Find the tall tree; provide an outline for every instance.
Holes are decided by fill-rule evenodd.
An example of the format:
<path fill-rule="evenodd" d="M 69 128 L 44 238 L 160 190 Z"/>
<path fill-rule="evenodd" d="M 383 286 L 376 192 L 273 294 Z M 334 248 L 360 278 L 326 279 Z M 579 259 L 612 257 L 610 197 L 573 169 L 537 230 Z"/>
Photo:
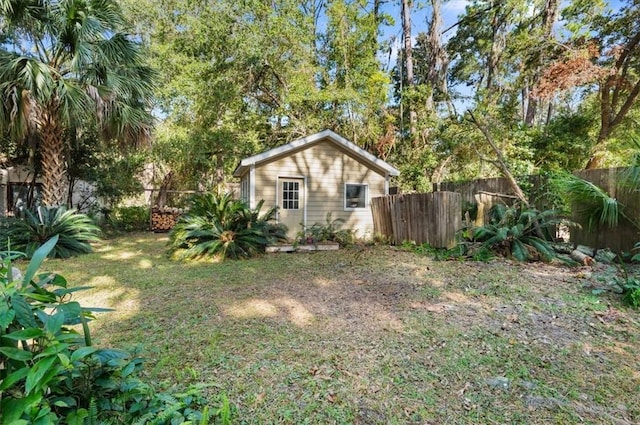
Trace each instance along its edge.
<path fill-rule="evenodd" d="M 415 86 L 415 82 L 413 58 L 412 22 L 411 18 L 413 5 L 412 0 L 401 0 L 402 33 L 403 49 L 403 62 L 406 79 L 408 85 L 407 89 L 412 90 Z M 417 115 L 411 101 L 408 105 L 410 126 L 409 137 L 415 141 L 416 135 L 416 131 Z"/>
<path fill-rule="evenodd" d="M 549 52 L 553 43 L 553 27 L 556 22 L 559 6 L 559 0 L 545 0 L 540 13 L 541 22 L 540 26 L 524 27 L 527 32 L 526 36 L 533 38 L 539 48 L 532 49 L 525 63 L 529 72 L 524 71 L 522 100 L 524 120 L 525 124 L 530 126 L 534 124 L 539 108 L 539 100 L 534 94 L 533 90 L 536 86 L 541 78 L 543 67 L 548 60 Z"/>
<path fill-rule="evenodd" d="M 128 24 L 117 2 L 98 0 L 30 0 L 26 1 L 0 0 L 0 22 L 9 38 L 0 46 L 0 91 L 3 101 L 0 107 L 0 133 L 9 130 L 16 139 L 30 133 L 38 133 L 42 142 L 39 147 L 42 159 L 43 201 L 44 205 L 61 205 L 66 198 L 65 131 L 74 128 L 74 123 L 89 120 L 99 121 L 106 136 L 136 141 L 148 133 L 151 122 L 149 111 L 153 72 L 145 63 L 139 44 L 127 36 Z"/>
<path fill-rule="evenodd" d="M 447 47 L 452 60 L 450 78 L 453 85 L 465 85 L 471 87 L 475 102 L 486 102 L 501 107 L 521 106 L 512 111 L 514 120 L 533 123 L 538 109 L 537 100 L 531 94 L 549 57 L 557 43 L 554 38 L 553 29 L 558 9 L 558 0 L 472 0 L 458 22 L 444 31 L 457 28 L 456 34 L 449 40 Z"/>
<path fill-rule="evenodd" d="M 447 99 L 448 91 L 446 78 L 449 58 L 442 42 L 442 30 L 443 24 L 441 6 L 442 8 L 442 0 L 431 0 L 431 18 L 428 22 L 428 31 L 425 38 L 426 56 L 426 77 L 425 81 L 431 88 L 430 94 L 427 100 L 426 108 L 429 110 L 434 110 L 434 94 L 438 92 L 440 99 Z M 453 113 L 451 107 L 449 113 Z"/>
<path fill-rule="evenodd" d="M 585 88 L 587 92 L 593 88 L 597 88 L 597 106 L 599 110 L 599 128 L 586 169 L 602 167 L 607 151 L 607 144 L 617 129 L 621 127 L 632 110 L 638 107 L 640 96 L 640 11 L 635 0 L 629 0 L 627 5 L 618 10 L 590 17 L 582 22 L 585 28 L 577 38 L 566 44 L 567 48 L 557 59 L 546 68 L 538 89 L 539 96 L 543 98 L 553 97 L 556 93 L 580 87 Z"/>
<path fill-rule="evenodd" d="M 637 105 L 640 95 L 640 10 L 636 0 L 629 0 L 627 5 L 618 12 L 597 20 L 603 29 L 597 39 L 603 56 L 603 64 L 608 74 L 600 86 L 600 127 L 594 151 L 586 166 L 588 170 L 602 165 L 603 154 L 602 150 L 603 146 L 612 135 L 615 129 L 622 124 L 632 108 Z"/>
<path fill-rule="evenodd" d="M 369 150 L 385 133 L 385 110 L 389 79 L 376 58 L 378 30 L 387 21 L 376 0 L 274 0 L 267 2 L 262 0 L 201 2 L 189 0 L 165 0 L 163 9 L 154 8 L 153 0 L 125 0 L 126 7 L 142 23 L 139 27 L 143 38 L 150 40 L 152 60 L 161 68 L 162 84 L 158 92 L 165 117 L 158 139 L 157 153 L 183 151 L 168 158 L 176 172 L 176 183 L 185 184 L 208 181 L 211 170 L 206 164 L 218 163 L 217 180 L 228 177 L 240 158 L 325 128 L 332 128 Z M 198 175 L 204 178 L 179 182 L 184 168 L 174 160 L 189 157 L 198 159 L 184 165 L 198 167 Z"/>
<path fill-rule="evenodd" d="M 372 8 L 366 0 L 347 1 L 343 0 L 334 0 L 327 5 L 327 28 L 324 36 L 325 46 L 321 60 L 322 65 L 322 77 L 318 86 L 319 94 L 322 98 L 329 100 L 324 106 L 332 111 L 330 125 L 350 138 L 356 143 L 367 148 L 372 148 L 373 144 L 383 135 L 382 121 L 387 97 L 388 77 L 381 69 L 376 56 L 377 50 L 377 37 L 381 20 L 375 9 L 375 3 Z"/>

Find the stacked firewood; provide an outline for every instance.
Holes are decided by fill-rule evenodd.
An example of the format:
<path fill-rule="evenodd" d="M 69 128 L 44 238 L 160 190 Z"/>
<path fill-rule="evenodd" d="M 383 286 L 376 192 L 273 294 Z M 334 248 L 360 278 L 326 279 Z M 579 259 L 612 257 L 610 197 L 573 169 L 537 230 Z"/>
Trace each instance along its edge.
<path fill-rule="evenodd" d="M 183 212 L 183 210 L 179 208 L 165 207 L 160 208 L 156 206 L 157 207 L 152 208 L 151 217 L 151 230 L 154 232 L 166 232 L 171 230 L 175 225 L 177 220 Z"/>

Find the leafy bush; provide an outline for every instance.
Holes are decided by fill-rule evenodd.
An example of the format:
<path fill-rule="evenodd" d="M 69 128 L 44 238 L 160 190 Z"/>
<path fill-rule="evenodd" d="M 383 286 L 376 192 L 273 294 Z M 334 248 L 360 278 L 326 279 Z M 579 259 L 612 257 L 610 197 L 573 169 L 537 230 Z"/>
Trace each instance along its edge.
<path fill-rule="evenodd" d="M 108 224 L 113 230 L 127 232 L 148 230 L 150 222 L 150 209 L 145 206 L 124 206 L 114 208 L 109 214 Z"/>
<path fill-rule="evenodd" d="M 635 153 L 632 160 L 631 165 L 622 172 L 619 177 L 619 185 L 623 188 L 633 191 L 640 192 L 640 137 L 632 137 L 631 142 L 635 148 Z"/>
<path fill-rule="evenodd" d="M 596 295 L 606 292 L 610 290 L 621 295 L 623 302 L 633 308 L 640 309 L 640 276 L 632 274 L 622 260 L 619 264 L 615 264 L 615 268 L 607 268 L 598 278 L 599 281 L 606 283 L 607 287 L 593 289 L 592 293 Z"/>
<path fill-rule="evenodd" d="M 14 279 L 15 274 L 11 262 L 18 254 L 11 253 L 0 254 L 0 424 L 64 424 L 79 425 L 99 423 L 109 424 L 136 423 L 173 424 L 189 421 L 207 424 L 212 417 L 222 423 L 230 423 L 231 408 L 223 397 L 220 409 L 210 413 L 196 387 L 180 393 L 159 392 L 139 378 L 143 360 L 121 350 L 92 348 L 87 321 L 93 318 L 91 310 L 81 307 L 79 303 L 70 300 L 71 293 L 84 288 L 67 288 L 67 282 L 62 276 L 51 274 L 35 274 L 44 259 L 53 249 L 59 237 L 55 236 L 35 251 L 23 277 Z M 82 324 L 82 334 L 70 326 Z"/>
<path fill-rule="evenodd" d="M 341 218 L 332 219 L 332 213 L 328 212 L 325 219 L 325 223 L 315 223 L 308 227 L 302 226 L 302 230 L 297 235 L 298 241 L 301 243 L 312 243 L 335 242 L 343 246 L 345 246 L 353 244 L 355 240 L 355 235 L 353 230 L 347 229 L 339 229 L 345 220 Z"/>
<path fill-rule="evenodd" d="M 623 295 L 623 301 L 627 304 L 636 309 L 640 308 L 640 277 L 630 275 L 625 270 L 619 282 Z M 632 261 L 640 262 L 640 252 L 632 257 Z M 640 250 L 640 242 L 635 245 L 634 250 Z"/>
<path fill-rule="evenodd" d="M 143 192 L 143 187 L 139 176 L 143 172 L 146 161 L 147 163 L 146 153 L 141 151 L 133 152 L 123 155 L 115 149 L 105 147 L 102 151 L 94 154 L 95 156 L 92 166 L 84 169 L 80 175 L 81 178 L 95 183 L 96 191 L 96 195 L 107 201 L 107 205 L 115 205 L 127 196 L 133 196 Z"/>
<path fill-rule="evenodd" d="M 491 209 L 489 223 L 472 230 L 472 237 L 475 241 L 482 242 L 483 246 L 498 254 L 522 261 L 541 259 L 545 261 L 549 261 L 555 258 L 555 252 L 544 234 L 544 229 L 556 222 L 554 211 L 550 210 L 541 212 L 532 208 L 527 208 L 519 204 L 510 207 L 502 204 L 496 204 Z"/>
<path fill-rule="evenodd" d="M 262 200 L 254 210 L 241 201 L 234 200 L 231 194 L 204 194 L 193 196 L 188 213 L 182 215 L 170 233 L 170 252 L 177 253 L 180 258 L 196 258 L 208 256 L 219 256 L 223 258 L 247 258 L 264 251 L 267 245 L 277 241 L 286 239 L 286 228 L 282 225 L 273 224 L 276 208 L 269 208 L 265 214 L 260 214 L 263 204 Z"/>
<path fill-rule="evenodd" d="M 74 210 L 68 210 L 64 207 L 45 207 L 39 206 L 35 212 L 25 210 L 22 217 L 6 218 L 4 226 L 0 226 L 0 249 L 7 250 L 10 244 L 12 249 L 23 252 L 30 258 L 37 249 L 54 236 L 59 235 L 58 243 L 51 250 L 49 254 L 50 258 L 68 258 L 72 256 L 91 252 L 90 243 L 99 241 L 100 230 L 87 215 L 78 213 Z"/>
<path fill-rule="evenodd" d="M 640 309 L 640 278 L 633 276 L 627 276 L 618 282 L 622 290 L 623 300 L 625 303 L 635 309 Z"/>
<path fill-rule="evenodd" d="M 409 242 L 404 242 L 401 248 L 414 252 L 418 254 L 431 256 L 434 260 L 439 261 L 457 260 L 461 261 L 469 259 L 475 261 L 486 262 L 496 257 L 488 248 L 482 246 L 472 246 L 474 245 L 467 242 L 461 242 L 451 248 L 435 248 L 427 243 L 420 245 Z"/>

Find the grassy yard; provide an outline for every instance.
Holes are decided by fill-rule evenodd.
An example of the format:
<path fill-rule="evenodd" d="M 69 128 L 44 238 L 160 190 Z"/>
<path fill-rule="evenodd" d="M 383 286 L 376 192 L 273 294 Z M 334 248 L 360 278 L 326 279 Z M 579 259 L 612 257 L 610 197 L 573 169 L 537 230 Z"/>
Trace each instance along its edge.
<path fill-rule="evenodd" d="M 464 262 L 436 262 L 427 257 L 386 247 L 307 254 L 276 254 L 250 260 L 219 263 L 182 263 L 168 260 L 164 254 L 166 236 L 140 233 L 96 245 L 95 253 L 75 259 L 48 261 L 43 269 L 59 272 L 75 285 L 92 285 L 94 289 L 78 294 L 84 305 L 116 308 L 114 312 L 101 314 L 91 327 L 98 344 L 140 348 L 148 359 L 148 373 L 158 381 L 208 384 L 210 393 L 225 392 L 237 409 L 237 422 L 257 424 L 282 423 L 435 424 L 562 423 L 627 424 L 640 423 L 640 313 L 622 307 L 616 295 L 594 297 L 586 286 L 596 281 L 589 270 L 539 264 L 516 264 L 501 260 L 488 263 Z"/>

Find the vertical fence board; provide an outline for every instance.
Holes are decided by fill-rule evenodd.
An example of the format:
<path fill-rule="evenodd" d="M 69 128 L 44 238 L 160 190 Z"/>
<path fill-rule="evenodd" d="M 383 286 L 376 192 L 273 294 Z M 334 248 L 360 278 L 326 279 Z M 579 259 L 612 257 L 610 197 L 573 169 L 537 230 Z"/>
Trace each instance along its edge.
<path fill-rule="evenodd" d="M 627 220 L 622 220 L 616 228 L 612 229 L 605 226 L 599 226 L 595 229 L 588 229 L 587 223 L 582 223 L 582 229 L 571 229 L 571 239 L 573 243 L 599 248 L 610 248 L 613 252 L 630 251 L 636 242 L 640 241 L 640 233 L 636 227 Z M 626 215 L 636 222 L 640 222 L 640 193 L 626 189 L 618 187 L 617 183 L 624 168 L 610 168 L 608 169 L 585 170 L 574 173 L 579 177 L 591 182 L 605 190 L 612 197 L 616 198 L 623 207 Z M 580 205 L 571 206 L 574 211 L 580 209 Z"/>
<path fill-rule="evenodd" d="M 462 203 L 460 194 L 451 192 L 396 195 L 375 198 L 371 201 L 375 233 L 388 238 L 394 244 L 400 244 L 405 241 L 413 241 L 418 244 L 428 243 L 436 248 L 451 247 L 455 245 L 455 234 L 462 226 L 461 210 Z"/>

